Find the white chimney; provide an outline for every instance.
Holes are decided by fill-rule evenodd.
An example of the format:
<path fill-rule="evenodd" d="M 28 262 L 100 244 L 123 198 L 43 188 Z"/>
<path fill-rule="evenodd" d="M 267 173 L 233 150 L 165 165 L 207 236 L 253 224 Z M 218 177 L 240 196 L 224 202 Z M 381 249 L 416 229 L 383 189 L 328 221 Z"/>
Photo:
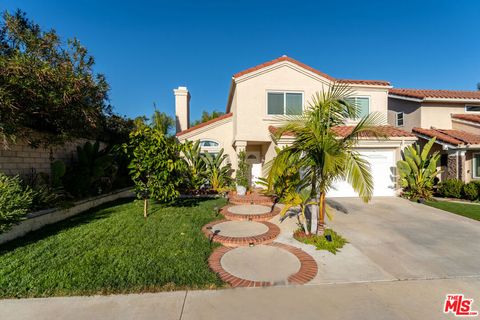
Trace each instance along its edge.
<path fill-rule="evenodd" d="M 175 99 L 175 103 L 176 125 L 176 131 L 177 133 L 181 131 L 185 130 L 189 128 L 189 115 L 190 111 L 189 109 L 190 95 L 187 88 L 188 87 L 180 86 L 176 89 L 174 89 Z"/>

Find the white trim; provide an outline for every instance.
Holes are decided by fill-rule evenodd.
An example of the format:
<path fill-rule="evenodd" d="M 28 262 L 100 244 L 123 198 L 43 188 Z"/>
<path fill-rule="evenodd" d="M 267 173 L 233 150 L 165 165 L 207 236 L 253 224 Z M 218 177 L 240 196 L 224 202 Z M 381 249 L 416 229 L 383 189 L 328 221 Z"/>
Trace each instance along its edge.
<path fill-rule="evenodd" d="M 475 157 L 476 155 L 480 155 L 480 152 L 475 152 L 477 153 L 472 153 L 472 178 L 477 179 L 479 179 L 480 177 L 480 176 L 475 176 L 475 167 L 477 166 L 476 162 L 477 162 Z"/>
<path fill-rule="evenodd" d="M 467 108 L 470 107 L 476 107 L 480 108 L 480 105 L 469 104 L 465 104 L 465 112 L 468 113 L 473 113 L 475 114 L 480 113 L 480 110 L 476 111 L 468 111 Z"/>
<path fill-rule="evenodd" d="M 427 97 L 422 100 L 425 102 L 444 102 L 463 103 L 470 103 L 474 104 L 475 103 L 479 103 L 480 99 L 472 99 L 454 98 L 429 98 Z"/>
<path fill-rule="evenodd" d="M 396 94 L 390 94 L 389 92 L 388 97 L 391 98 L 410 101 L 417 102 L 440 102 L 444 103 L 447 102 L 458 103 L 473 104 L 477 104 L 480 102 L 480 98 L 476 99 L 451 98 L 430 98 L 432 97 L 418 98 L 408 97 Z"/>
<path fill-rule="evenodd" d="M 266 116 L 268 117 L 283 116 L 287 116 L 286 111 L 286 99 L 287 93 L 297 94 L 301 94 L 302 96 L 302 115 L 305 110 L 305 96 L 303 91 L 297 90 L 266 90 L 266 95 L 265 93 L 266 101 L 265 108 Z M 282 93 L 283 95 L 283 101 L 284 107 L 283 114 L 269 114 L 268 111 L 268 94 L 271 93 Z M 297 116 L 295 115 L 287 115 L 290 116 Z"/>
<path fill-rule="evenodd" d="M 424 100 L 422 99 L 414 98 L 410 97 L 400 96 L 402 95 L 390 94 L 389 92 L 388 97 L 390 98 L 404 100 L 416 102 L 421 102 Z"/>
<path fill-rule="evenodd" d="M 455 122 L 465 124 L 476 127 L 480 127 L 480 123 L 475 122 L 467 120 L 455 118 L 452 118 L 452 122 Z"/>
<path fill-rule="evenodd" d="M 401 111 L 400 112 L 396 112 L 395 117 L 395 121 L 396 127 L 404 127 L 405 125 L 405 112 Z M 399 117 L 398 119 L 399 114 L 402 114 L 402 123 L 400 126 L 398 122 L 399 121 Z"/>

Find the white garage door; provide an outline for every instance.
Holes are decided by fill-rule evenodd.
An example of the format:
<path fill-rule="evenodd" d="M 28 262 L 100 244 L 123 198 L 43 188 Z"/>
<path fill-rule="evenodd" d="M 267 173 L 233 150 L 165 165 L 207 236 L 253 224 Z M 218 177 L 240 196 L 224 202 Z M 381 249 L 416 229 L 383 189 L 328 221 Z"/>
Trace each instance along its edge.
<path fill-rule="evenodd" d="M 375 150 L 367 149 L 369 150 L 361 150 L 360 154 L 370 162 L 372 176 L 374 183 L 374 196 L 395 196 L 395 151 L 391 149 L 387 150 L 383 149 Z M 326 196 L 333 197 L 355 197 L 358 195 L 346 181 L 338 181 Z"/>

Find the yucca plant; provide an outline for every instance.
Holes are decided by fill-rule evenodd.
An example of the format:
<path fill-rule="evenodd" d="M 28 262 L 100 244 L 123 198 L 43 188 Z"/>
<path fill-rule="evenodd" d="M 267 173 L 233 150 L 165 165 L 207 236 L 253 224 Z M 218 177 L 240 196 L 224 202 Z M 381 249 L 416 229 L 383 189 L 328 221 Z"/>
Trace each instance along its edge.
<path fill-rule="evenodd" d="M 404 190 L 404 195 L 409 198 L 418 198 L 429 199 L 432 197 L 435 178 L 440 172 L 437 168 L 437 165 L 440 158 L 439 151 L 430 153 L 432 147 L 437 139 L 433 138 L 422 148 L 417 144 L 406 147 L 403 152 L 403 160 L 396 162 L 400 177 L 400 183 Z"/>
<path fill-rule="evenodd" d="M 195 189 L 199 189 L 205 184 L 206 180 L 205 172 L 206 170 L 206 165 L 204 160 L 201 154 L 200 140 L 193 142 L 187 142 L 185 146 L 184 155 L 183 159 L 186 163 L 189 171 L 188 183 L 190 188 Z"/>
<path fill-rule="evenodd" d="M 209 153 L 202 154 L 202 158 L 205 163 L 206 168 L 205 173 L 206 173 L 206 177 L 210 185 L 213 190 L 220 193 L 225 191 L 231 186 L 232 182 L 232 171 L 231 164 L 227 162 L 227 156 L 224 152 L 223 147 L 217 155 L 213 155 Z"/>

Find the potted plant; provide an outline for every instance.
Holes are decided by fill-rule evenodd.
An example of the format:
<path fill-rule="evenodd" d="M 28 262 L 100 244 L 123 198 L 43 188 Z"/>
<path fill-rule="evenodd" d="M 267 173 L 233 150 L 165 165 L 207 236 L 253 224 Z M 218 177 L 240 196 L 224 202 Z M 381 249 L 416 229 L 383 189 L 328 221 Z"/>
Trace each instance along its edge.
<path fill-rule="evenodd" d="M 236 172 L 236 187 L 237 195 L 242 196 L 246 195 L 246 191 L 248 186 L 248 165 L 246 162 L 246 155 L 245 151 L 241 151 L 238 155 L 238 168 Z"/>

